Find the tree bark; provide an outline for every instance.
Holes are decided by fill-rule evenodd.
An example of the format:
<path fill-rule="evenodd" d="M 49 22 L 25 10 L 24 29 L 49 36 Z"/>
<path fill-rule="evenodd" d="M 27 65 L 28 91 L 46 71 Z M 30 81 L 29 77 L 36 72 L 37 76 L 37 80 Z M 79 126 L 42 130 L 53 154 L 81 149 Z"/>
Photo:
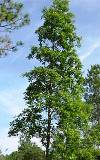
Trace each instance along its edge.
<path fill-rule="evenodd" d="M 50 139 L 51 125 L 51 110 L 49 106 L 48 111 L 48 122 L 47 126 L 48 124 L 47 129 L 47 139 L 46 152 L 46 160 L 49 160 L 49 153 L 50 143 Z"/>

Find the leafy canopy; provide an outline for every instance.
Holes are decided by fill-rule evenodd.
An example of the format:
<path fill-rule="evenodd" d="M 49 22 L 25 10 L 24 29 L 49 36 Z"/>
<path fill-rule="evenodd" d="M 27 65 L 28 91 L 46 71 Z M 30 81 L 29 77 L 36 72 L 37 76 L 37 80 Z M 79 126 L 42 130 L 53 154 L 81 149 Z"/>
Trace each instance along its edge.
<path fill-rule="evenodd" d="M 42 17 L 44 21 L 43 25 L 36 30 L 36 34 L 38 35 L 38 40 L 39 44 L 32 47 L 31 52 L 28 57 L 30 59 L 36 58 L 40 62 L 40 66 L 34 68 L 29 72 L 25 74 L 29 81 L 29 85 L 26 90 L 25 94 L 25 98 L 27 106 L 16 118 L 16 119 L 12 121 L 10 125 L 11 127 L 9 133 L 10 136 L 15 135 L 19 135 L 23 134 L 27 136 L 31 137 L 35 136 L 40 138 L 42 143 L 46 150 L 46 160 L 51 160 L 51 152 L 54 157 L 57 156 L 56 158 L 66 160 L 66 157 L 70 159 L 77 158 L 77 151 L 80 147 L 83 130 L 86 130 L 88 124 L 87 122 L 89 118 L 89 109 L 86 104 L 82 101 L 83 89 L 83 85 L 84 79 L 81 72 L 82 66 L 79 58 L 76 52 L 76 47 L 80 47 L 80 38 L 76 35 L 76 30 L 73 19 L 74 18 L 73 14 L 69 11 L 69 4 L 68 0 L 53 0 L 52 6 L 44 9 Z M 61 154 L 63 150 L 63 155 Z"/>

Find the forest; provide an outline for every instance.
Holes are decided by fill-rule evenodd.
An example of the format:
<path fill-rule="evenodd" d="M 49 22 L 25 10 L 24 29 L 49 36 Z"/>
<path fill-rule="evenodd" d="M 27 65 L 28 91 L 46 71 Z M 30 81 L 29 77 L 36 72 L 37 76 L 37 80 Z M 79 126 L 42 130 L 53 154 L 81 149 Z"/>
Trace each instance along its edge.
<path fill-rule="evenodd" d="M 24 92 L 24 99 L 26 107 L 10 122 L 8 136 L 11 137 L 19 137 L 19 145 L 17 150 L 9 154 L 4 154 L 0 151 L 0 160 L 100 160 L 100 64 L 93 64 L 87 71 L 85 76 L 83 72 L 83 65 L 77 52 L 77 48 L 80 49 L 81 45 L 81 36 L 78 35 L 74 21 L 75 17 L 70 8 L 70 4 L 69 0 L 52 0 L 50 6 L 42 9 L 41 17 L 43 20 L 43 24 L 38 27 L 35 32 L 38 42 L 33 44 L 27 56 L 28 61 L 38 60 L 38 65 L 34 66 L 31 70 L 23 74 L 23 78 L 26 78 L 28 82 L 28 86 Z M 19 39 L 16 43 L 12 41 L 11 35 L 13 31 L 18 30 L 30 24 L 31 18 L 28 14 L 23 12 L 24 5 L 18 1 L 10 0 L 0 0 L 0 56 L 5 58 L 8 57 L 11 52 L 15 54 L 24 46 L 23 42 Z M 37 144 L 32 142 L 33 137 L 39 138 L 43 147 L 39 147 Z"/>

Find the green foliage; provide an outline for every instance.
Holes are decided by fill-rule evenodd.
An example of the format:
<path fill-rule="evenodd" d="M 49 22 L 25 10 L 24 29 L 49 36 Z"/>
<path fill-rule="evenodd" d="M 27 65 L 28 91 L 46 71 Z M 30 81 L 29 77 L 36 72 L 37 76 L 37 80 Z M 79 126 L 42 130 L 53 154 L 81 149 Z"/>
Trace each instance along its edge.
<path fill-rule="evenodd" d="M 18 152 L 16 150 L 14 153 L 13 151 L 10 155 L 6 155 L 6 156 L 5 160 L 17 160 L 18 158 Z"/>
<path fill-rule="evenodd" d="M 12 0 L 1 0 L 0 3 L 0 55 L 4 55 L 4 54 L 6 55 L 8 51 L 15 51 L 17 48 L 16 47 L 22 44 L 17 42 L 16 45 L 13 45 L 8 33 L 12 32 L 13 30 L 18 29 L 29 23 L 29 19 L 28 14 L 24 14 L 22 10 L 23 8 L 23 4 L 21 3 L 15 2 Z"/>
<path fill-rule="evenodd" d="M 82 97 L 84 89 L 83 88 L 84 79 L 81 72 L 82 66 L 78 56 L 76 53 L 76 46 L 80 46 L 80 38 L 76 34 L 76 30 L 74 25 L 73 16 L 69 9 L 69 5 L 68 0 L 54 0 L 51 7 L 43 10 L 43 17 L 44 21 L 43 25 L 36 30 L 37 35 L 38 33 L 39 45 L 37 46 L 33 46 L 30 53 L 28 57 L 29 59 L 36 58 L 41 64 L 41 66 L 35 68 L 29 72 L 24 75 L 28 78 L 29 84 L 25 93 L 25 99 L 27 103 L 27 107 L 23 111 L 15 120 L 10 123 L 11 127 L 9 133 L 10 136 L 14 135 L 18 135 L 24 134 L 30 137 L 37 136 L 40 138 L 43 145 L 46 149 L 46 160 L 55 159 L 62 160 L 78 159 L 79 155 L 77 152 L 82 144 L 82 138 L 84 139 L 85 132 L 88 127 L 88 123 L 90 112 L 90 107 L 82 101 Z"/>
<path fill-rule="evenodd" d="M 2 153 L 0 149 L 0 151 L 0 160 L 5 160 L 5 157 Z"/>
<path fill-rule="evenodd" d="M 44 153 L 41 148 L 40 148 L 34 144 L 25 142 L 21 143 L 21 144 L 18 149 L 18 151 L 13 152 L 9 155 L 6 156 L 6 160 L 34 160 L 32 159 L 37 160 L 44 160 L 45 159 L 44 154 Z"/>
<path fill-rule="evenodd" d="M 92 154 L 96 156 L 95 157 L 100 155 L 100 65 L 98 64 L 96 64 L 91 66 L 90 70 L 88 70 L 88 72 L 85 83 L 86 88 L 85 99 L 87 103 L 92 105 L 93 107 L 90 119 L 90 123 L 91 125 L 90 129 L 87 134 L 89 136 L 85 139 L 87 139 L 88 146 L 92 147 L 94 149 L 95 147 L 95 154 Z"/>
<path fill-rule="evenodd" d="M 80 100 L 76 99 L 77 100 L 72 101 L 66 105 L 67 107 L 64 111 L 62 111 L 60 126 L 58 131 L 54 139 L 54 142 L 52 148 L 51 153 L 53 157 L 51 158 L 54 160 L 62 160 L 60 159 L 69 160 L 75 160 L 80 159 L 78 158 L 83 156 L 81 155 L 80 157 L 80 154 L 82 150 L 83 149 L 85 144 L 82 142 L 85 142 L 86 135 L 85 135 L 87 130 L 89 129 L 88 122 L 89 122 L 90 108 L 89 106 Z M 85 146 L 86 150 L 87 149 L 86 147 L 88 146 Z M 69 106 L 69 109 L 68 107 Z M 90 155 L 90 152 L 89 153 Z"/>
<path fill-rule="evenodd" d="M 86 93 L 85 98 L 87 102 L 93 105 L 93 110 L 92 114 L 91 121 L 96 124 L 96 123 L 100 124 L 100 65 L 98 64 L 91 66 L 91 68 L 89 71 L 88 69 L 88 73 L 86 79 Z"/>

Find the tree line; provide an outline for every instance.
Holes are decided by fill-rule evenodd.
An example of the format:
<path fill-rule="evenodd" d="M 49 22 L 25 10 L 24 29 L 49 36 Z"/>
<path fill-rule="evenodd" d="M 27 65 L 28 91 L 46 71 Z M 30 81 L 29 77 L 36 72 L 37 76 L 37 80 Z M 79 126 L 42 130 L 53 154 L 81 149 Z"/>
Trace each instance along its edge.
<path fill-rule="evenodd" d="M 14 152 L 10 155 L 6 156 L 9 160 L 17 160 L 21 159 L 26 160 L 43 160 L 94 160 L 100 158 L 100 64 L 92 65 L 88 72 L 85 78 L 82 72 L 82 64 L 77 54 L 77 47 L 80 47 L 81 38 L 77 35 L 75 26 L 74 21 L 74 14 L 70 11 L 69 2 L 68 0 L 53 0 L 52 5 L 48 8 L 43 9 L 42 16 L 43 21 L 43 25 L 38 28 L 35 32 L 38 37 L 38 45 L 32 45 L 31 52 L 28 56 L 28 60 L 36 58 L 40 63 L 39 67 L 34 67 L 31 71 L 22 75 L 28 79 L 29 84 L 25 92 L 25 99 L 27 106 L 14 120 L 10 123 L 9 136 L 18 136 L 25 141 L 20 141 L 20 145 L 18 151 Z M 1 2 L 0 7 L 1 18 L 0 19 L 0 25 L 4 30 L 8 32 L 23 26 L 29 23 L 29 19 L 28 15 L 22 15 L 21 12 L 22 8 L 22 4 L 11 1 L 5 0 Z M 40 148 L 34 144 L 32 144 L 31 139 L 34 137 L 39 137 L 46 151 L 44 151 Z M 11 50 L 11 47 L 7 48 L 5 46 L 5 41 L 2 41 L 0 49 L 1 51 L 1 56 L 7 50 Z"/>

